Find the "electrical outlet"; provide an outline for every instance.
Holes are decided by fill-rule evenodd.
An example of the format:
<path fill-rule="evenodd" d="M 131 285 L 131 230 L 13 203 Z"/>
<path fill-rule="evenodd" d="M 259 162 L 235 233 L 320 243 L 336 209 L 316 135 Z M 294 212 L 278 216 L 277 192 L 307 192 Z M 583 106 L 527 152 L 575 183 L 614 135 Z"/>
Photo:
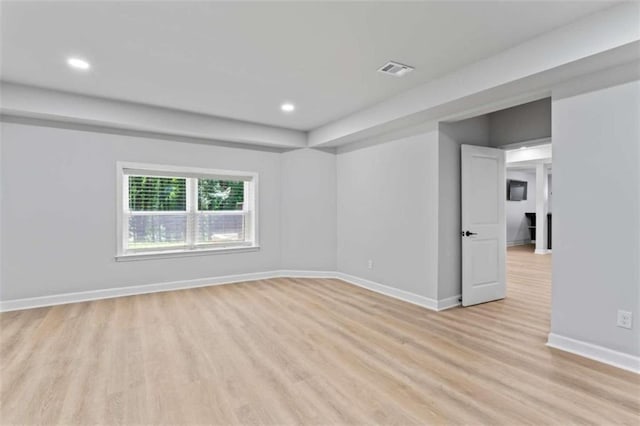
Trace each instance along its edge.
<path fill-rule="evenodd" d="M 368 269 L 373 269 L 373 260 L 369 259 L 371 260 L 368 260 L 368 265 L 367 263 Z"/>
<path fill-rule="evenodd" d="M 617 317 L 617 326 L 620 327 L 630 329 L 632 328 L 632 312 L 622 310 L 618 310 Z"/>

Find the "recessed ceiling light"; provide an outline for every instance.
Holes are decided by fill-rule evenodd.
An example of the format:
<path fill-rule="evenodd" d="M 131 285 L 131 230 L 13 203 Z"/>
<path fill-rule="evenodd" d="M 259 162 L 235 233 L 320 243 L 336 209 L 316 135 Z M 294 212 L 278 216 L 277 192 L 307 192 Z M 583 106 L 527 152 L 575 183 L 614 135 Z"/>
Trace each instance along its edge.
<path fill-rule="evenodd" d="M 75 69 L 82 70 L 86 70 L 90 69 L 91 66 L 89 62 L 83 59 L 82 59 L 75 57 L 71 57 L 67 59 L 67 64 L 71 67 Z"/>
<path fill-rule="evenodd" d="M 291 103 L 283 103 L 281 106 L 281 110 L 285 112 L 293 112 L 295 109 L 295 105 Z"/>
<path fill-rule="evenodd" d="M 520 146 L 520 150 L 525 150 L 528 148 L 526 146 L 522 146 L 521 148 Z"/>

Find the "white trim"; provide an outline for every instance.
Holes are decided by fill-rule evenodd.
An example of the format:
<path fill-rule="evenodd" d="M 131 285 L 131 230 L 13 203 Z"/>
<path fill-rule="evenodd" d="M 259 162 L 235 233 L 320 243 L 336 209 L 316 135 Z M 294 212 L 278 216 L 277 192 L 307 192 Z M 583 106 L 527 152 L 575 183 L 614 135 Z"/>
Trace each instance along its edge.
<path fill-rule="evenodd" d="M 507 242 L 507 247 L 519 246 L 526 245 L 531 245 L 533 240 L 527 239 L 524 240 L 518 240 L 510 242 Z"/>
<path fill-rule="evenodd" d="M 217 254 L 225 254 L 260 251 L 260 246 L 256 245 L 246 245 L 242 246 L 240 244 L 236 246 L 227 246 L 211 248 L 190 250 L 184 250 L 166 251 L 130 253 L 121 255 L 116 255 L 114 259 L 118 262 L 161 259 L 168 258 L 185 257 Z"/>
<path fill-rule="evenodd" d="M 199 218 L 197 216 L 198 193 L 197 186 L 197 179 L 186 178 L 186 192 L 185 190 L 186 200 L 185 206 L 186 210 L 186 249 L 194 249 L 197 230 L 197 223 Z M 124 209 L 128 217 L 135 217 L 134 213 L 130 211 L 128 204 Z M 123 187 L 122 190 L 126 195 L 127 199 L 129 197 L 128 188 Z M 128 254 L 129 250 L 119 253 L 124 255 Z M 131 254 L 135 254 L 137 251 L 131 251 Z M 126 226 L 127 230 L 128 232 L 128 226 Z M 128 250 L 128 241 L 127 243 L 127 248 Z"/>
<path fill-rule="evenodd" d="M 432 310 L 437 311 L 438 309 L 438 300 L 433 299 L 395 288 L 371 281 L 361 278 L 339 272 L 336 273 L 336 278 L 346 282 L 372 291 L 404 301 Z"/>
<path fill-rule="evenodd" d="M 640 374 L 640 357 L 617 351 L 601 346 L 552 333 L 548 335 L 547 346 L 607 364 L 639 374 Z"/>
<path fill-rule="evenodd" d="M 438 300 L 437 303 L 437 311 L 441 311 L 456 307 L 461 305 L 461 296 L 460 294 L 447 298 Z"/>
<path fill-rule="evenodd" d="M 271 271 L 223 276 L 152 284 L 104 289 L 60 294 L 29 298 L 0 301 L 0 312 L 4 312 L 73 303 L 152 293 L 235 283 L 284 277 L 309 278 L 336 278 L 336 272 L 332 271 L 275 270 Z"/>
<path fill-rule="evenodd" d="M 251 281 L 274 278 L 279 276 L 278 271 L 271 271 L 206 278 L 132 286 L 86 291 L 12 300 L 0 301 L 0 312 L 10 311 L 88 301 L 135 295 L 209 286 Z"/>
<path fill-rule="evenodd" d="M 384 295 L 436 311 L 447 309 L 459 305 L 459 295 L 438 301 L 433 299 L 339 272 L 331 271 L 281 270 L 187 280 L 161 283 L 76 292 L 29 298 L 0 301 L 0 312 L 19 310 L 119 297 L 201 287 L 275 278 L 319 278 L 338 279 L 350 284 L 371 290 Z"/>
<path fill-rule="evenodd" d="M 318 278 L 337 279 L 337 272 L 333 271 L 318 271 L 296 270 L 282 270 L 278 271 L 278 277 L 289 278 Z"/>
<path fill-rule="evenodd" d="M 143 170 L 151 172 L 156 172 L 161 173 L 157 176 L 162 176 L 161 172 L 177 173 L 175 174 L 185 173 L 189 175 L 196 175 L 204 177 L 211 176 L 215 178 L 229 178 L 233 177 L 257 179 L 258 173 L 254 172 L 250 172 L 229 170 L 204 168 L 198 167 L 182 166 L 159 164 L 117 161 L 118 169 L 124 174 L 125 169 Z"/>
<path fill-rule="evenodd" d="M 543 138 L 531 139 L 502 145 L 496 148 L 507 150 L 515 150 L 524 147 L 530 148 L 533 147 L 538 147 L 542 145 L 551 145 L 552 141 L 551 137 L 545 137 Z"/>
<path fill-rule="evenodd" d="M 535 201 L 536 207 L 535 211 L 537 220 L 536 221 L 536 241 L 535 254 L 546 254 L 548 246 L 548 172 L 545 164 L 540 162 L 536 163 L 536 186 Z"/>

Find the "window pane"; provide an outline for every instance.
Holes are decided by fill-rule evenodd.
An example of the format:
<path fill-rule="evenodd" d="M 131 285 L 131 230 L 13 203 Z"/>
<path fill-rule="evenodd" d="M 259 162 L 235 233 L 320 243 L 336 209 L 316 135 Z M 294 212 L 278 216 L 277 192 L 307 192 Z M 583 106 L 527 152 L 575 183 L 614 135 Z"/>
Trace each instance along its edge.
<path fill-rule="evenodd" d="M 186 211 L 186 178 L 181 178 L 138 176 L 129 176 L 129 209 L 132 211 Z"/>
<path fill-rule="evenodd" d="M 242 211 L 237 213 L 227 213 L 223 214 L 215 213 L 198 213 L 197 224 L 197 231 L 196 244 L 233 242 L 240 242 L 245 241 L 245 215 Z"/>
<path fill-rule="evenodd" d="M 198 179 L 198 210 L 203 211 L 224 211 L 243 210 L 244 196 L 244 181 L 233 181 L 206 179 Z"/>
<path fill-rule="evenodd" d="M 187 225 L 188 217 L 186 213 L 178 214 L 141 214 L 131 213 L 128 221 L 129 229 L 129 233 L 128 250 L 145 250 L 180 248 L 186 245 Z"/>

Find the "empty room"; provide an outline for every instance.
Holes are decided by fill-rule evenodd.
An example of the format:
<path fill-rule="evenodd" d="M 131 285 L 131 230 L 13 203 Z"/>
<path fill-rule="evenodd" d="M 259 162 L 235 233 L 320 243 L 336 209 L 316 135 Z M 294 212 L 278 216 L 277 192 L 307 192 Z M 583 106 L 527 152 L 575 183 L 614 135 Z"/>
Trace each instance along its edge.
<path fill-rule="evenodd" d="M 32 1 L 0 0 L 0 425 L 294 425 L 400 425 L 640 424 L 640 1 Z"/>

